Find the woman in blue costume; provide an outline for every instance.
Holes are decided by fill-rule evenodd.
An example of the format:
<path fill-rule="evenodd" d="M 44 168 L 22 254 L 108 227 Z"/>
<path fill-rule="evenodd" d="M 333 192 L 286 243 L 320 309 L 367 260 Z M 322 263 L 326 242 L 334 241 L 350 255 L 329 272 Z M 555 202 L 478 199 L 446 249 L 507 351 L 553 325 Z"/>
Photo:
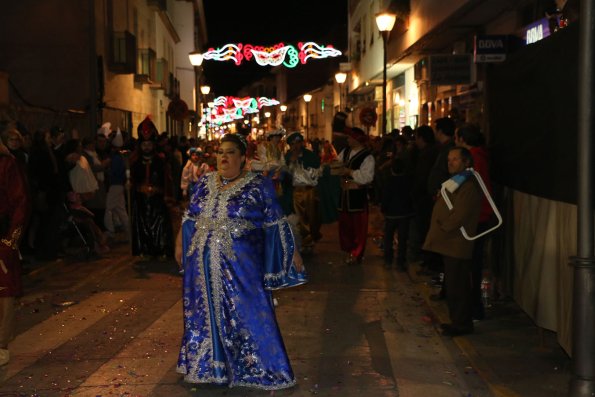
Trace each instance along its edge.
<path fill-rule="evenodd" d="M 276 199 L 273 184 L 269 178 L 243 170 L 246 148 L 244 139 L 234 134 L 227 134 L 222 138 L 217 160 L 217 170 L 202 177 L 198 182 L 182 222 L 176 249 L 176 256 L 184 271 L 183 288 L 184 330 L 178 362 L 177 371 L 183 374 L 185 382 L 218 384 L 232 386 L 246 386 L 269 390 L 283 389 L 295 385 L 295 380 L 275 316 L 271 290 L 303 284 L 306 280 L 301 258 L 294 248 L 294 240 L 288 223 Z"/>

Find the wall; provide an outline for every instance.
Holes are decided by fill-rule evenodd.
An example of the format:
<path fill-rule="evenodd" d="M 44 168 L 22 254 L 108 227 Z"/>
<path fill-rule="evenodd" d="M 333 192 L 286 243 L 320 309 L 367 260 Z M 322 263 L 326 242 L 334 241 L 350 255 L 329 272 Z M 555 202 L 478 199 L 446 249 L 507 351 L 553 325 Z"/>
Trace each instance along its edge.
<path fill-rule="evenodd" d="M 10 75 L 10 79 L 24 99 L 33 105 L 61 110 L 72 109 L 85 110 L 89 103 L 89 91 L 88 17 L 88 2 L 77 0 L 22 0 L 11 2 L 3 2 L 2 11 L 0 15 L 0 37 L 11 39 L 0 40 L 0 69 L 7 71 Z"/>

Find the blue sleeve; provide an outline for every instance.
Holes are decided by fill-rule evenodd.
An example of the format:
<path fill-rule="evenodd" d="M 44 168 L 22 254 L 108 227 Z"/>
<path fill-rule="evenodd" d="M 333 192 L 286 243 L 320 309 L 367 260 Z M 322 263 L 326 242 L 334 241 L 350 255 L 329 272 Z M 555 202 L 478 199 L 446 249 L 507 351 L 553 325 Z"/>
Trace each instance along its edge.
<path fill-rule="evenodd" d="M 307 276 L 305 271 L 297 272 L 293 263 L 293 256 L 295 248 L 294 238 L 289 223 L 285 217 L 276 197 L 276 193 L 272 181 L 268 178 L 262 178 L 263 181 L 261 194 L 264 205 L 264 225 L 263 223 L 265 241 L 264 258 L 264 284 L 266 289 L 274 289 L 285 288 L 299 285 L 307 282 Z"/>

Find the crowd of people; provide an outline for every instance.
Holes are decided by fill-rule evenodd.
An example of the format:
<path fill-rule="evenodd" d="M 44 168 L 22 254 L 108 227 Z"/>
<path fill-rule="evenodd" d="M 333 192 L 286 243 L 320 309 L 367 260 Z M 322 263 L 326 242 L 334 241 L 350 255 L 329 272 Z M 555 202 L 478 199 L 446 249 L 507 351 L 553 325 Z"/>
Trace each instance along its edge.
<path fill-rule="evenodd" d="M 148 117 L 137 126 L 137 138 L 106 123 L 91 137 L 79 138 L 75 130 L 67 135 L 59 126 L 31 134 L 19 123 L 6 125 L 1 135 L 0 166 L 18 170 L 22 182 L 21 197 L 14 189 L 20 182 L 4 177 L 1 188 L 17 196 L 0 209 L 0 266 L 16 270 L 15 247 L 42 260 L 53 260 L 63 253 L 65 235 L 57 233 L 69 219 L 85 232 L 85 239 L 94 253 L 104 255 L 117 238 L 130 242 L 132 254 L 141 261 L 177 259 L 183 275 L 184 313 L 185 330 L 177 369 L 189 381 L 251 386 L 268 389 L 291 387 L 295 381 L 276 322 L 271 290 L 303 284 L 307 279 L 302 257 L 315 251 L 322 224 L 337 223 L 340 246 L 347 265 L 358 266 L 365 262 L 370 206 L 376 204 L 383 214 L 383 236 L 378 241 L 386 268 L 405 272 L 411 262 L 421 262 L 424 271 L 445 274 L 439 299 L 447 300 L 452 323 L 443 324 L 443 334 L 454 336 L 473 332 L 473 320 L 484 318 L 480 289 L 483 266 L 483 238 L 474 242 L 464 239 L 459 229 L 464 226 L 469 233 L 488 228 L 492 216 L 490 207 L 467 169 L 474 166 L 489 188 L 488 156 L 480 129 L 470 124 L 457 126 L 451 118 L 436 119 L 433 125 L 395 130 L 383 137 L 371 137 L 362 129 L 348 125 L 342 112 L 334 118 L 332 140 L 309 140 L 299 131 L 272 130 L 257 138 L 239 133 L 227 134 L 215 142 L 162 134 Z M 10 282 L 0 271 L 0 307 L 3 324 L 13 315 L 8 308 L 15 302 L 3 300 L 23 292 L 15 272 Z M 176 238 L 172 220 L 175 207 L 185 210 Z M 0 362 L 10 339 L 8 324 L 0 335 Z M 440 192 L 443 183 L 456 176 L 458 185 L 447 193 Z M 9 212 L 22 215 L 6 221 Z"/>

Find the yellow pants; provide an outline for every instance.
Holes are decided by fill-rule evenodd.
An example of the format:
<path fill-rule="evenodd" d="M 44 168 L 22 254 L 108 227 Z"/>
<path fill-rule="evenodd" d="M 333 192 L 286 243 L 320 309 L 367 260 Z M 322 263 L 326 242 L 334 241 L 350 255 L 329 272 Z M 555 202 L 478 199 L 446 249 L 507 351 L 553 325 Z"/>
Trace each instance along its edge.
<path fill-rule="evenodd" d="M 298 228 L 302 239 L 302 247 L 312 247 L 315 241 L 320 239 L 319 204 L 319 199 L 315 187 L 302 187 L 298 186 L 293 188 L 293 205 L 295 213 L 299 216 Z"/>

